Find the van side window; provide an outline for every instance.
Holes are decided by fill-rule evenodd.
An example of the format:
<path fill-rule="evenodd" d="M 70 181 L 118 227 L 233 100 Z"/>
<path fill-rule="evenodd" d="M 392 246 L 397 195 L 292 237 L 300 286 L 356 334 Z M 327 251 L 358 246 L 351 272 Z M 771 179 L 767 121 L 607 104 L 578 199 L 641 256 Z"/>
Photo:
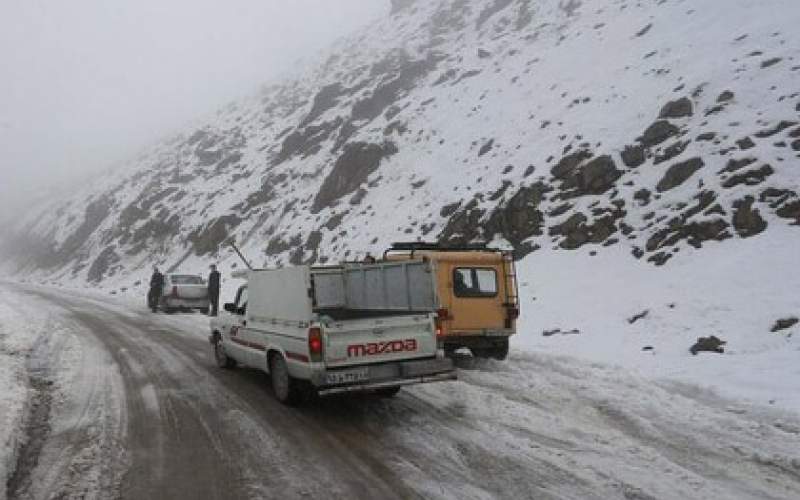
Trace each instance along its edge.
<path fill-rule="evenodd" d="M 453 284 L 454 294 L 458 297 L 493 297 L 497 295 L 497 279 L 496 270 L 489 268 L 462 268 L 456 268 L 453 272 Z"/>

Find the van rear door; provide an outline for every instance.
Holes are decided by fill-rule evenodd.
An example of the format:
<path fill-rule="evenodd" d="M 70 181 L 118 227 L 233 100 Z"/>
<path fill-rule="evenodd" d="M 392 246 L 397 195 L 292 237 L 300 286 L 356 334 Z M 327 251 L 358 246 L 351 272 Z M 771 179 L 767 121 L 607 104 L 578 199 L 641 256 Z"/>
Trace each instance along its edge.
<path fill-rule="evenodd" d="M 444 268 L 439 271 L 445 274 L 448 285 L 447 293 L 441 298 L 441 304 L 448 312 L 448 331 L 453 333 L 457 332 L 478 334 L 488 330 L 491 331 L 504 330 L 506 321 L 505 294 L 503 283 L 502 265 L 490 262 L 460 262 L 445 260 L 439 264 Z"/>
<path fill-rule="evenodd" d="M 324 329 L 325 335 L 324 355 L 326 367 L 333 368 L 435 357 L 437 348 L 432 315 L 424 314 L 388 316 L 379 318 L 336 321 L 327 323 Z"/>

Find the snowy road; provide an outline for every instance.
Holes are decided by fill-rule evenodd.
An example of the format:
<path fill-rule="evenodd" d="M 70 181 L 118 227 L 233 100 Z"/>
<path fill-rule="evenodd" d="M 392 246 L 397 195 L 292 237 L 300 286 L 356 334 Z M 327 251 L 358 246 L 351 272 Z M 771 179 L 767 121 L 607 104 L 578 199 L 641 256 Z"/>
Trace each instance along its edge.
<path fill-rule="evenodd" d="M 800 417 L 720 399 L 697 388 L 667 381 L 649 381 L 612 368 L 567 358 L 515 352 L 507 363 L 483 363 L 460 371 L 460 381 L 410 388 L 391 401 L 363 398 L 327 400 L 318 405 L 296 409 L 283 407 L 271 396 L 266 375 L 248 370 L 221 371 L 213 365 L 202 316 L 157 316 L 118 301 L 79 296 L 58 290 L 2 285 L 2 294 L 18 314 L 36 319 L 27 371 L 32 397 L 25 425 L 31 436 L 15 455 L 16 471 L 9 479 L 8 498 L 448 498 L 701 499 L 712 498 L 779 499 L 800 498 Z"/>

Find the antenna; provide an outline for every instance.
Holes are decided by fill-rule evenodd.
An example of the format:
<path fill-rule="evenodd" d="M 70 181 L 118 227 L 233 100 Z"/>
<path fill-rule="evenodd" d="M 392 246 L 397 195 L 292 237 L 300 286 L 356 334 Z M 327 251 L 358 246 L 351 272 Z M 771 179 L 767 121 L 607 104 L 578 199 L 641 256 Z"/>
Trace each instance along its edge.
<path fill-rule="evenodd" d="M 232 239 L 228 241 L 230 245 L 235 252 L 244 263 L 249 270 L 253 270 L 253 268 L 249 262 L 242 253 L 236 245 L 234 240 Z"/>

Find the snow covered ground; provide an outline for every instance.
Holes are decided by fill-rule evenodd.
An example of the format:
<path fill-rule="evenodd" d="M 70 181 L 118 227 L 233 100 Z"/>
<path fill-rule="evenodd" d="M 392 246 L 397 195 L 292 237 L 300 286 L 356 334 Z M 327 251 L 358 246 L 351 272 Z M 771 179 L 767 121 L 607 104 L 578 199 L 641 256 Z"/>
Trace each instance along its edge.
<path fill-rule="evenodd" d="M 46 492 L 64 487 L 63 481 L 70 480 L 74 493 L 93 498 L 101 491 L 113 491 L 108 486 L 120 478 L 108 471 L 118 466 L 112 462 L 124 463 L 124 457 L 119 455 L 110 456 L 114 443 L 123 432 L 123 409 L 121 399 L 124 395 L 116 367 L 110 363 L 109 355 L 98 347 L 95 340 L 84 335 L 69 318 L 69 313 L 58 308 L 43 308 L 29 297 L 0 286 L 0 423 L 0 485 L 0 500 L 22 488 L 33 498 L 47 498 Z M 46 471 L 33 485 L 29 477 L 14 476 L 15 469 L 22 468 L 29 472 L 37 465 Z M 44 441 L 51 436 L 49 444 Z"/>
<path fill-rule="evenodd" d="M 646 376 L 673 378 L 719 390 L 725 396 L 738 399 L 745 398 L 764 405 L 773 404 L 800 412 L 800 324 L 777 333 L 770 331 L 778 318 L 800 317 L 800 267 L 797 263 L 800 240 L 795 228 L 776 228 L 773 233 L 727 245 L 712 245 L 686 259 L 673 264 L 669 272 L 641 263 L 632 263 L 628 256 L 608 252 L 592 257 L 587 252 L 565 253 L 535 253 L 520 264 L 522 307 L 520 333 L 514 340 L 513 346 L 538 352 L 568 355 L 622 366 Z M 714 335 L 728 342 L 725 354 L 701 353 L 693 357 L 688 351 L 698 337 Z M 577 329 L 581 333 L 542 335 L 555 329 L 567 332 Z M 646 316 L 632 323 L 628 320 L 646 311 Z"/>
<path fill-rule="evenodd" d="M 796 412 L 722 398 L 694 384 L 633 374 L 628 369 L 556 354 L 514 349 L 506 362 L 462 360 L 459 381 L 411 387 L 392 400 L 327 400 L 311 407 L 287 410 L 274 401 L 262 377 L 245 369 L 226 372 L 214 368 L 206 339 L 206 318 L 200 315 L 151 315 L 136 297 L 29 287 L 33 294 L 3 293 L 2 298 L 27 318 L 39 318 L 64 339 L 82 339 L 56 365 L 72 377 L 55 377 L 53 442 L 46 442 L 32 477 L 49 479 L 28 486 L 36 498 L 67 491 L 100 498 L 113 497 L 127 465 L 152 487 L 182 488 L 181 481 L 197 479 L 169 473 L 169 466 L 180 466 L 188 448 L 200 464 L 216 452 L 226 457 L 214 466 L 250 472 L 228 484 L 262 496 L 280 484 L 288 499 L 326 491 L 335 498 L 364 498 L 381 491 L 384 497 L 466 498 L 685 499 L 790 499 L 800 494 L 800 417 Z M 109 388 L 111 397 L 92 398 L 80 419 L 61 418 L 80 393 L 110 395 L 102 390 L 86 390 L 86 386 Z M 317 485 L 297 480 L 298 469 L 317 478 Z M 163 462 L 162 475 L 148 476 L 153 461 Z M 89 369 L 110 382 L 97 385 L 98 377 L 74 376 Z M 75 428 L 88 430 L 77 440 L 64 440 Z M 577 316 L 552 316 L 555 325 Z M 3 448 L 3 459 L 12 460 L 14 450 Z M 120 433 L 120 422 L 139 430 Z M 532 338 L 523 332 L 517 339 L 519 344 Z M 102 464 L 117 464 L 108 475 Z M 589 329 L 575 337 L 592 335 Z M 117 382 L 121 369 L 124 385 Z M 560 336 L 545 339 L 560 342 Z"/>

